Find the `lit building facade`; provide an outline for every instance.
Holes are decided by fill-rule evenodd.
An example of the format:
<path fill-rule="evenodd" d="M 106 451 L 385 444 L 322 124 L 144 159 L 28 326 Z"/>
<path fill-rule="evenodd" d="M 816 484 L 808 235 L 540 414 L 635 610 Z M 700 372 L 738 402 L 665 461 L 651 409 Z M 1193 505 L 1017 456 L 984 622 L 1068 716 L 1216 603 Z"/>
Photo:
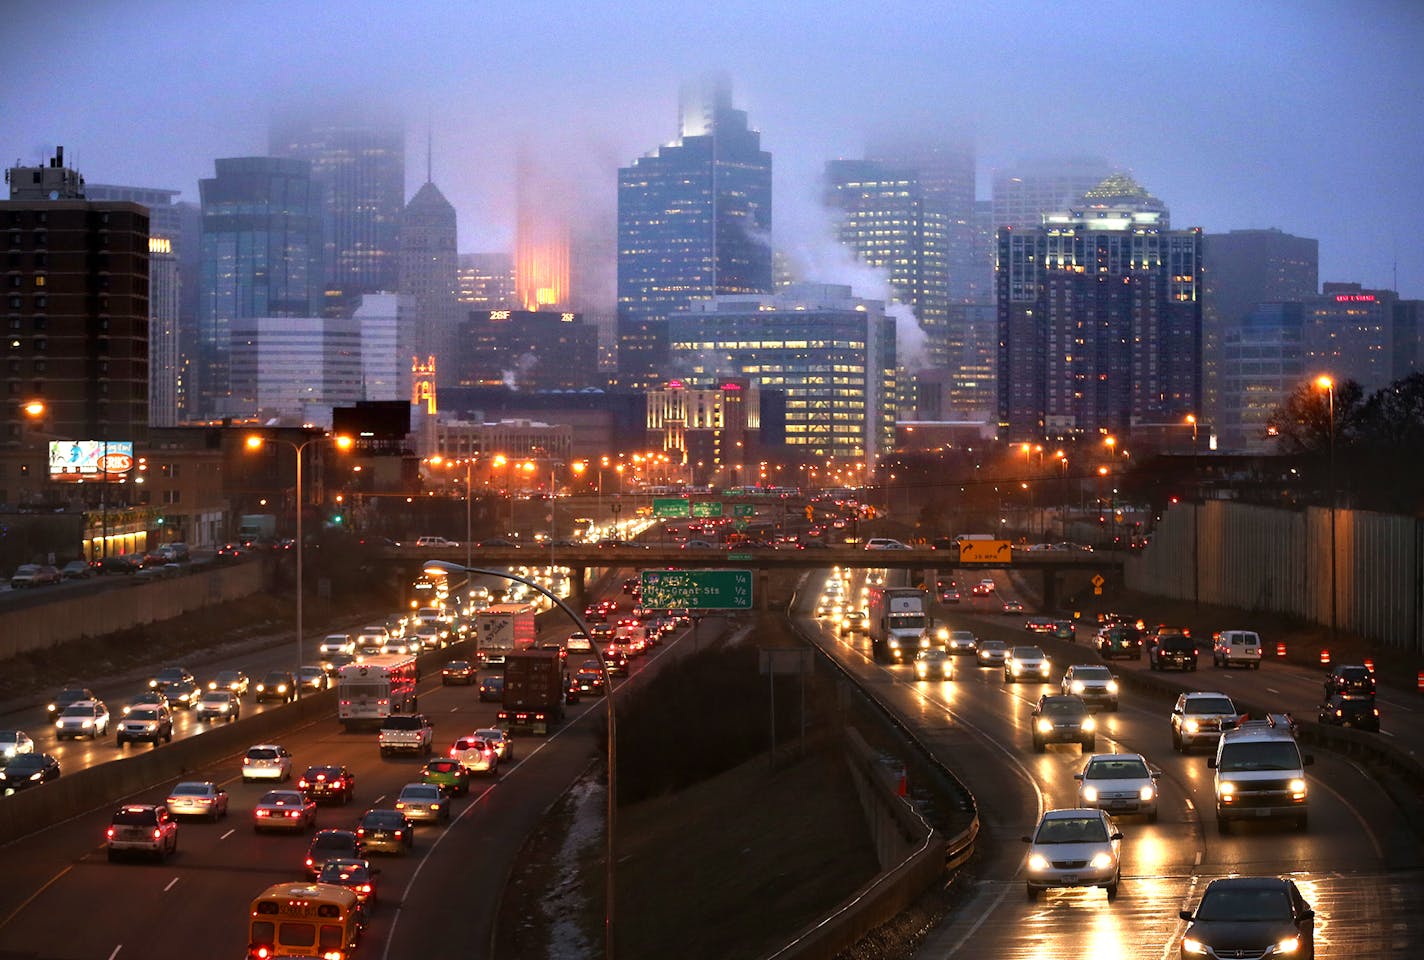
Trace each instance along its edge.
<path fill-rule="evenodd" d="M 1254 305 L 1241 320 L 1225 326 L 1219 357 L 1220 419 L 1209 424 L 1218 439 L 1218 449 L 1228 453 L 1267 453 L 1274 449 L 1266 431 L 1273 416 L 1295 390 L 1310 379 L 1312 371 L 1307 369 L 1304 350 L 1305 308 L 1301 302 L 1267 302 Z"/>
<path fill-rule="evenodd" d="M 672 464 L 685 467 L 693 483 L 706 483 L 724 469 L 741 468 L 760 453 L 761 390 L 748 378 L 726 378 L 714 386 L 703 388 L 689 386 L 678 379 L 647 392 L 647 425 L 649 446 L 669 455 Z"/>
<path fill-rule="evenodd" d="M 170 239 L 153 233 L 150 237 L 148 366 L 149 370 L 149 421 L 152 426 L 174 426 L 179 420 L 179 387 L 181 372 L 179 331 L 180 275 L 177 257 Z"/>
<path fill-rule="evenodd" d="M 336 311 L 348 311 L 360 294 L 394 290 L 398 279 L 397 248 L 399 226 L 405 195 L 405 142 L 403 126 L 398 122 L 351 122 L 333 117 L 286 117 L 275 121 L 269 133 L 270 155 L 309 161 L 313 180 L 321 191 L 323 216 L 322 280 L 325 305 Z"/>
<path fill-rule="evenodd" d="M 299 424 L 308 423 L 330 427 L 333 406 L 350 406 L 363 398 L 361 322 L 349 318 L 295 317 L 262 317 L 237 320 L 232 326 L 231 364 L 232 412 L 234 416 L 285 419 Z"/>
<path fill-rule="evenodd" d="M 689 314 L 673 316 L 670 326 L 672 361 L 684 384 L 707 388 L 718 386 L 725 377 L 740 377 L 764 390 L 779 390 L 785 394 L 785 443 L 792 456 L 803 458 L 848 458 L 873 462 L 874 455 L 891 449 L 896 397 L 894 320 L 885 316 L 883 302 L 856 298 L 847 285 L 794 285 L 774 295 L 718 297 L 695 305 Z"/>
<path fill-rule="evenodd" d="M 886 273 L 897 300 L 909 306 L 926 335 L 928 367 L 943 368 L 946 362 L 946 330 L 949 301 L 949 247 L 950 217 L 944 200 L 928 196 L 915 170 L 867 160 L 837 160 L 826 164 L 827 203 L 839 213 L 838 238 L 861 261 Z"/>
<path fill-rule="evenodd" d="M 473 253 L 457 255 L 457 301 L 461 309 L 514 309 L 516 305 L 516 289 L 513 257 L 505 253 Z"/>
<path fill-rule="evenodd" d="M 574 452 L 574 428 L 568 424 L 552 424 L 539 421 L 513 419 L 488 422 L 458 420 L 440 421 L 435 428 L 435 452 L 444 457 L 453 458 L 477 457 L 485 460 L 482 471 L 491 474 L 494 483 L 515 487 L 539 487 L 541 477 L 546 481 L 549 474 L 547 463 L 536 473 L 521 475 L 525 479 L 513 478 L 512 474 L 501 474 L 492 462 L 494 457 L 501 454 L 508 458 L 534 458 L 568 460 Z"/>
<path fill-rule="evenodd" d="M 1394 356 L 1397 295 L 1396 291 L 1367 289 L 1358 283 L 1326 282 L 1320 294 L 1305 300 L 1303 348 L 1305 361 L 1313 372 L 1328 374 L 1338 382 L 1353 380 L 1359 383 L 1367 394 L 1389 384 L 1394 378 Z"/>
<path fill-rule="evenodd" d="M 1177 423 L 1200 410 L 1202 239 L 1201 230 L 1171 231 L 1165 206 L 1126 176 L 1114 175 L 1086 194 L 1081 204 L 1064 212 L 1046 214 L 1037 230 L 1000 229 L 998 233 L 998 372 L 1000 437 L 1012 441 L 1099 433 L 1130 434 L 1132 428 Z"/>
<path fill-rule="evenodd" d="M 410 364 L 408 358 L 413 355 L 409 341 L 410 324 L 403 322 L 412 310 L 408 299 L 392 293 L 362 295 L 353 316 L 358 325 L 361 348 L 362 386 L 361 399 L 365 401 L 387 401 L 406 400 L 410 393 Z"/>
<path fill-rule="evenodd" d="M 515 304 L 526 311 L 561 310 L 568 308 L 570 300 L 570 231 L 561 203 L 562 193 L 538 176 L 528 155 L 521 150 L 516 175 Z"/>
<path fill-rule="evenodd" d="M 454 384 L 455 357 L 458 353 L 458 326 L 461 314 L 457 301 L 458 269 L 456 211 L 435 185 L 428 180 L 411 199 L 402 216 L 400 232 L 399 272 L 398 293 L 410 298 L 413 355 L 420 358 L 437 357 L 439 386 Z"/>
<path fill-rule="evenodd" d="M 913 171 L 924 197 L 945 216 L 946 297 L 950 303 L 986 302 L 982 290 L 976 290 L 977 279 L 982 281 L 982 270 L 975 264 L 980 251 L 975 234 L 976 155 L 973 142 L 963 141 L 922 141 L 881 145 L 870 152 L 871 159 Z"/>
<path fill-rule="evenodd" d="M 746 113 L 732 108 L 729 87 L 715 82 L 706 88 L 685 89 L 681 104 L 682 122 L 680 138 L 618 171 L 618 384 L 631 389 L 647 389 L 668 380 L 668 324 L 671 317 L 687 311 L 694 302 L 719 295 L 771 293 L 772 158 L 760 145 L 760 134 L 748 127 Z"/>
<path fill-rule="evenodd" d="M 235 321 L 259 317 L 312 317 L 322 304 L 322 192 L 311 176 L 311 164 L 305 160 L 264 157 L 216 159 L 216 177 L 199 181 L 202 201 L 201 275 L 198 310 L 198 362 L 196 372 L 203 416 L 228 416 L 230 339 Z"/>
<path fill-rule="evenodd" d="M 945 338 L 946 346 L 945 370 L 948 374 L 944 387 L 942 415 L 945 419 L 980 421 L 996 421 L 997 396 L 998 325 L 996 308 L 991 303 L 981 304 L 950 304 L 948 313 Z"/>
<path fill-rule="evenodd" d="M 505 384 L 519 390 L 575 390 L 599 385 L 597 330 L 572 312 L 504 310 L 470 311 L 460 328 L 460 350 L 456 380 L 463 385 L 484 385 Z"/>

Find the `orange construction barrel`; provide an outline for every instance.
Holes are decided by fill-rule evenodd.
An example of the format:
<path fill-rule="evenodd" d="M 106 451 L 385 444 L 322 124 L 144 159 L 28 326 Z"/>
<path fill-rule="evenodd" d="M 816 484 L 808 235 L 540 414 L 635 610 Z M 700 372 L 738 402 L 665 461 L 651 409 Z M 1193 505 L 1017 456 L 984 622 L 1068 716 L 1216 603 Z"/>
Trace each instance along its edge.
<path fill-rule="evenodd" d="M 1283 658 L 1287 655 L 1286 650 L 1286 645 L 1283 641 L 1276 644 L 1276 649 L 1275 653 L 1278 658 Z"/>
<path fill-rule="evenodd" d="M 1319 657 L 1319 661 L 1322 666 L 1329 666 L 1331 662 L 1331 657 L 1328 649 L 1322 649 Z"/>

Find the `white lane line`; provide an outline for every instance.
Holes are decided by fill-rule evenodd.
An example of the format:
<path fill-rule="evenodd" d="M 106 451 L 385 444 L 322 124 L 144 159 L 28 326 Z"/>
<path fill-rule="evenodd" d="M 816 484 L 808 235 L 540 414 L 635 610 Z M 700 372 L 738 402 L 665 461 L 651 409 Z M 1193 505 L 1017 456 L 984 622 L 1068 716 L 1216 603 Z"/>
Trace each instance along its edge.
<path fill-rule="evenodd" d="M 180 877 L 174 877 L 164 888 L 164 892 L 170 891 L 179 881 Z"/>
<path fill-rule="evenodd" d="M 47 881 L 13 910 L 10 914 L 0 921 L 0 929 L 2 929 L 12 921 L 27 907 L 33 902 L 47 889 L 54 884 L 72 869 L 72 864 L 62 869 Z"/>
<path fill-rule="evenodd" d="M 386 795 L 380 795 L 373 801 L 373 805 L 379 804 L 384 801 Z"/>
<path fill-rule="evenodd" d="M 122 948 L 122 944 L 118 944 L 113 950 L 109 956 L 107 960 L 114 960 L 115 957 L 117 957 Z"/>
<path fill-rule="evenodd" d="M 1274 688 L 1266 687 L 1267 692 L 1278 695 L 1280 694 L 1280 691 Z"/>
<path fill-rule="evenodd" d="M 1195 855 L 1194 860 L 1194 866 L 1200 866 L 1203 858 L 1203 854 L 1201 850 L 1198 850 Z"/>
<path fill-rule="evenodd" d="M 227 831 L 220 836 L 220 840 L 224 840 L 231 836 L 236 832 L 235 827 Z"/>
<path fill-rule="evenodd" d="M 1396 735 L 1390 731 L 1381 729 L 1379 732 L 1383 735 L 1393 737 Z"/>

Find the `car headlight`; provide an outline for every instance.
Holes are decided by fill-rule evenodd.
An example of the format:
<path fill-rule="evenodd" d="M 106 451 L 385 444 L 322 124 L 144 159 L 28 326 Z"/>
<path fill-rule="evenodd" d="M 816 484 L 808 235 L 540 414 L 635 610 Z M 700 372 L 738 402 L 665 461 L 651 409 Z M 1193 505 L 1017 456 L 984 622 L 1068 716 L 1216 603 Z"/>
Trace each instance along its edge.
<path fill-rule="evenodd" d="M 1277 954 L 1293 954 L 1300 948 L 1300 941 L 1298 937 L 1289 937 L 1277 942 L 1274 946 L 1274 952 Z"/>
<path fill-rule="evenodd" d="M 1155 790 L 1150 784 L 1141 788 L 1139 792 L 1139 797 L 1141 801 L 1146 802 L 1152 801 L 1155 795 Z"/>
<path fill-rule="evenodd" d="M 1015 661 L 1010 664 L 1010 669 L 1013 674 L 1017 675 L 1021 674 L 1022 670 L 1022 666 L 1016 661 Z"/>
<path fill-rule="evenodd" d="M 1098 870 L 1105 869 L 1113 864 L 1112 856 L 1106 853 L 1098 853 L 1091 860 L 1091 867 Z"/>
<path fill-rule="evenodd" d="M 1119 692 L 1119 683 L 1115 680 L 1110 680 L 1106 685 L 1107 693 L 1116 694 Z"/>
<path fill-rule="evenodd" d="M 1043 660 L 1039 666 L 1039 671 L 1044 677 L 1048 676 L 1051 668 L 1051 663 L 1047 660 Z"/>
<path fill-rule="evenodd" d="M 920 678 L 924 678 L 927 673 L 927 666 L 923 663 L 916 663 L 916 673 Z"/>
<path fill-rule="evenodd" d="M 62 729 L 63 725 L 62 721 L 55 721 L 55 727 L 58 729 Z"/>
<path fill-rule="evenodd" d="M 259 683 L 256 688 L 259 693 L 265 690 L 265 683 Z"/>
<path fill-rule="evenodd" d="M 47 706 L 47 711 L 52 713 L 56 711 L 57 707 L 55 703 L 49 703 Z"/>
<path fill-rule="evenodd" d="M 1236 785 L 1229 781 L 1221 781 L 1217 787 L 1218 795 L 1223 799 L 1229 799 L 1234 796 L 1236 789 Z"/>
<path fill-rule="evenodd" d="M 1096 802 L 1098 798 L 1098 792 L 1095 787 L 1089 786 L 1084 786 L 1082 790 L 1082 797 L 1085 802 L 1090 803 Z"/>
<path fill-rule="evenodd" d="M 1037 722 L 1037 728 L 1039 732 L 1048 733 L 1053 730 L 1053 725 L 1050 719 L 1044 718 L 1040 718 Z"/>
<path fill-rule="evenodd" d="M 1043 871 L 1049 869 L 1049 863 L 1047 859 L 1040 854 L 1034 853 L 1028 859 L 1027 866 L 1030 871 Z"/>
<path fill-rule="evenodd" d="M 279 685 L 277 689 L 279 693 L 285 693 L 288 686 L 284 683 Z"/>
<path fill-rule="evenodd" d="M 937 630 L 936 635 L 939 640 L 948 642 L 949 637 L 949 632 L 947 628 L 942 627 Z"/>
<path fill-rule="evenodd" d="M 1206 952 L 1206 946 L 1200 941 L 1190 937 L 1185 937 L 1182 942 L 1182 949 L 1184 953 L 1199 955 L 1204 955 Z"/>
<path fill-rule="evenodd" d="M 1292 779 L 1288 785 L 1290 791 L 1295 798 L 1304 798 L 1306 791 L 1306 782 L 1302 779 Z"/>
<path fill-rule="evenodd" d="M 88 729 L 94 725 L 94 721 L 90 719 L 85 719 L 81 721 L 81 727 Z"/>
<path fill-rule="evenodd" d="M 42 779 L 43 775 L 43 771 L 36 771 L 28 777 L 32 781 L 37 781 Z"/>
<path fill-rule="evenodd" d="M 1194 719 L 1187 719 L 1184 724 L 1184 727 L 1187 732 L 1193 734 L 1199 731 L 1199 723 Z"/>
<path fill-rule="evenodd" d="M 1081 681 L 1075 680 L 1070 685 L 1071 693 L 1080 695 L 1084 692 L 1085 686 Z"/>
<path fill-rule="evenodd" d="M 1096 728 L 1096 723 L 1093 717 L 1087 717 L 1080 723 L 1080 729 L 1085 732 L 1093 732 Z"/>
<path fill-rule="evenodd" d="M 217 690 L 217 685 L 216 681 L 210 681 L 208 685 L 208 690 Z"/>

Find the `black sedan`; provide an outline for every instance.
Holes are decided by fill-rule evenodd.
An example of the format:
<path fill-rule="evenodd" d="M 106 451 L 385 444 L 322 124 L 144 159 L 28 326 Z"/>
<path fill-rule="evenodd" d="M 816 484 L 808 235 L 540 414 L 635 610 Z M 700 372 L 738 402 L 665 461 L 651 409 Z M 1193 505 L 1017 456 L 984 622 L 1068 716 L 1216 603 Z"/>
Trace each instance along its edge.
<path fill-rule="evenodd" d="M 413 847 L 415 829 L 413 824 L 402 812 L 391 809 L 371 809 L 364 814 L 358 823 L 356 833 L 368 853 L 381 852 L 403 855 Z"/>
<path fill-rule="evenodd" d="M 47 754 L 30 753 L 18 755 L 8 761 L 0 772 L 0 794 L 9 794 L 33 787 L 56 778 L 60 777 L 60 767 L 56 758 Z"/>
<path fill-rule="evenodd" d="M 1324 693 L 1328 697 L 1336 693 L 1357 696 L 1373 696 L 1376 692 L 1375 678 L 1372 670 L 1367 665 L 1338 665 L 1326 677 L 1324 683 Z"/>
<path fill-rule="evenodd" d="M 96 700 L 97 698 L 93 692 L 87 688 L 76 686 L 67 686 L 60 691 L 46 706 L 49 721 L 54 722 L 66 707 L 74 703 L 89 700 Z"/>
<path fill-rule="evenodd" d="M 469 685 L 475 682 L 477 674 L 476 668 L 467 660 L 451 660 L 441 668 L 441 679 L 442 685 L 451 685 L 456 684 Z"/>
<path fill-rule="evenodd" d="M 1234 877 L 1213 880 L 1207 887 L 1195 912 L 1181 910 L 1180 917 L 1189 922 L 1181 943 L 1182 956 L 1250 957 L 1277 956 L 1313 960 L 1315 955 L 1313 938 L 1314 912 L 1292 880 L 1272 877 Z"/>
<path fill-rule="evenodd" d="M 1355 728 L 1375 732 L 1380 731 L 1380 713 L 1374 696 L 1354 696 L 1337 693 L 1331 695 L 1321 707 L 1318 720 L 1321 724 Z"/>

